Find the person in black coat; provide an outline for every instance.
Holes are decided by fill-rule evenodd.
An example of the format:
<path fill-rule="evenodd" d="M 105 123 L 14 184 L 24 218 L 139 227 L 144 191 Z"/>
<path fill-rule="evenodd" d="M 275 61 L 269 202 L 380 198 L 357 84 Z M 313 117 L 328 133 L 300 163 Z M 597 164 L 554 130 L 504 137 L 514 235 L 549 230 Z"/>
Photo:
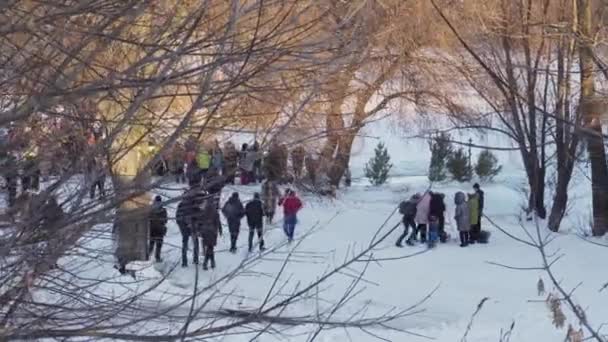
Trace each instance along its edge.
<path fill-rule="evenodd" d="M 198 265 L 199 251 L 199 242 L 195 233 L 196 229 L 195 224 L 200 217 L 202 212 L 199 206 L 201 197 L 196 195 L 191 189 L 184 194 L 184 197 L 178 205 L 176 213 L 176 222 L 180 230 L 182 237 L 182 267 L 188 267 L 187 257 L 188 242 L 192 237 L 193 245 L 193 263 Z"/>
<path fill-rule="evenodd" d="M 216 206 L 216 209 L 219 209 L 219 204 L 222 190 L 225 184 L 224 177 L 219 174 L 219 170 L 215 167 L 211 167 L 208 171 L 205 178 L 205 182 L 204 186 L 206 191 L 210 194 Z"/>
<path fill-rule="evenodd" d="M 166 225 L 168 220 L 166 209 L 162 205 L 162 200 L 161 196 L 156 196 L 153 203 L 149 217 L 150 227 L 150 235 L 148 255 L 150 256 L 155 249 L 155 262 L 161 262 L 161 252 L 163 241 L 167 231 Z"/>
<path fill-rule="evenodd" d="M 446 208 L 444 200 L 445 195 L 440 193 L 431 193 L 431 200 L 430 205 L 429 216 L 433 216 L 437 217 L 438 221 L 438 232 L 439 238 L 441 242 L 447 242 L 447 235 L 445 232 L 445 214 Z"/>
<path fill-rule="evenodd" d="M 248 250 L 252 253 L 253 247 L 253 240 L 255 232 L 257 232 L 259 244 L 260 251 L 265 250 L 263 236 L 263 223 L 264 213 L 263 206 L 262 202 L 260 198 L 260 194 L 256 192 L 253 199 L 245 206 L 245 211 L 249 228 Z"/>
<path fill-rule="evenodd" d="M 231 243 L 230 252 L 235 254 L 237 250 L 236 246 L 240 229 L 241 220 L 245 214 L 244 208 L 237 192 L 234 192 L 221 210 L 227 220 L 230 233 Z"/>
<path fill-rule="evenodd" d="M 204 271 L 208 269 L 208 262 L 211 262 L 211 267 L 213 270 L 216 266 L 214 251 L 214 249 L 217 243 L 218 234 L 222 236 L 222 230 L 221 223 L 217 208 L 213 200 L 207 199 L 204 203 L 200 219 L 197 223 L 197 232 L 200 236 L 202 240 L 203 252 L 204 255 L 203 266 Z"/>
<path fill-rule="evenodd" d="M 484 195 L 485 195 L 483 190 L 481 190 L 480 185 L 476 182 L 473 186 L 473 188 L 478 197 L 479 204 L 478 217 L 478 223 L 476 227 L 475 226 L 476 230 L 473 234 L 477 241 L 481 232 L 481 219 L 483 215 L 484 203 Z"/>

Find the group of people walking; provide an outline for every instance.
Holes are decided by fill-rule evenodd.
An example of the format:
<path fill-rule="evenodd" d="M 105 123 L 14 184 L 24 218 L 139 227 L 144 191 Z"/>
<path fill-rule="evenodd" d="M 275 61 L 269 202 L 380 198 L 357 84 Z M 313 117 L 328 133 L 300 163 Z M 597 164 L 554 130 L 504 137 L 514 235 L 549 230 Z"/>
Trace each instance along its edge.
<path fill-rule="evenodd" d="M 414 194 L 411 198 L 400 203 L 399 211 L 403 216 L 404 230 L 396 242 L 396 246 L 403 247 L 403 241 L 406 240 L 406 244 L 412 245 L 420 238 L 420 243 L 427 243 L 429 247 L 434 247 L 438 241 L 445 243 L 448 239 L 448 235 L 445 230 L 445 219 L 446 207 L 444 194 L 431 191 L 427 191 L 423 194 Z M 455 194 L 454 201 L 455 205 L 454 218 L 462 247 L 479 242 L 487 242 L 487 237 L 481 230 L 481 219 L 484 207 L 484 193 L 476 182 L 473 187 L 474 192 L 467 195 L 460 191 Z M 408 238 L 410 227 L 411 233 Z"/>
<path fill-rule="evenodd" d="M 282 197 L 274 181 L 266 180 L 262 186 L 262 193 L 254 193 L 252 198 L 243 205 L 238 192 L 233 192 L 229 198 L 220 209 L 219 195 L 212 193 L 204 186 L 195 186 L 185 191 L 182 199 L 177 207 L 175 220 L 182 236 L 182 246 L 181 251 L 182 267 L 188 267 L 188 252 L 190 241 L 192 241 L 192 263 L 199 264 L 200 247 L 202 247 L 203 262 L 202 266 L 204 270 L 216 268 L 215 251 L 219 237 L 223 234 L 220 211 L 226 221 L 230 238 L 230 244 L 229 251 L 234 255 L 237 251 L 242 219 L 245 218 L 249 229 L 248 242 L 248 251 L 252 252 L 254 248 L 254 239 L 257 235 L 257 244 L 260 251 L 265 251 L 264 230 L 264 220 L 268 224 L 272 223 L 277 205 L 283 206 L 284 216 L 283 228 L 288 241 L 293 241 L 295 228 L 297 221 L 297 214 L 303 205 L 301 201 L 293 190 L 287 189 Z M 167 232 L 167 211 L 162 205 L 162 198 L 157 195 L 150 211 L 150 232 L 149 257 L 154 250 L 154 257 L 157 262 L 162 262 L 161 253 L 164 237 Z"/>

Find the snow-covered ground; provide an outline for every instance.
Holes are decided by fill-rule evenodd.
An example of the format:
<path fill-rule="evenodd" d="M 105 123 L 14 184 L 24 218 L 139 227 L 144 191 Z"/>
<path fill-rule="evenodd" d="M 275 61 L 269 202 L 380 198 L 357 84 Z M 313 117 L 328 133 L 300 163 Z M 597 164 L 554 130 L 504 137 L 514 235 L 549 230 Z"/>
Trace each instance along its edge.
<path fill-rule="evenodd" d="M 343 320 L 363 308 L 365 318 L 419 304 L 412 315 L 390 322 L 390 326 L 402 331 L 377 329 L 367 332 L 356 329 L 329 329 L 321 332 L 318 341 L 374 341 L 372 333 L 390 341 L 423 341 L 425 336 L 440 341 L 460 341 L 479 302 L 488 298 L 472 325 L 467 341 L 499 341 L 500 332 L 515 323 L 511 341 L 563 341 L 568 323 L 578 330 L 579 324 L 569 313 L 565 328 L 555 328 L 543 296 L 537 294 L 537 281 L 543 278 L 548 292 L 554 291 L 545 274 L 536 270 L 521 271 L 498 266 L 493 263 L 526 268 L 540 266 L 539 252 L 514 240 L 497 230 L 485 219 L 481 226 L 492 232 L 491 243 L 460 248 L 455 240 L 429 251 L 423 246 L 398 248 L 393 245 L 401 231 L 401 227 L 374 249 L 373 256 L 379 260 L 368 263 L 359 262 L 324 282 L 319 288 L 320 299 L 338 301 L 359 272 L 365 268 L 365 273 L 359 284 L 360 293 L 335 314 L 336 320 Z M 248 230 L 243 222 L 237 255 L 228 253 L 229 238 L 226 233 L 218 242 L 217 270 L 205 272 L 199 267 L 179 268 L 181 237 L 174 221 L 170 221 L 161 264 L 142 263 L 143 270 L 138 273 L 139 282 L 132 282 L 128 276 L 121 277 L 112 269 L 111 244 L 108 239 L 109 227 L 100 227 L 85 243 L 99 254 L 80 275 L 112 280 L 96 287 L 96 291 L 125 297 L 166 277 L 166 281 L 144 296 L 146 305 L 167 307 L 176 303 L 180 298 L 217 281 L 248 263 L 248 271 L 237 274 L 206 292 L 198 301 L 203 301 L 209 293 L 217 293 L 209 308 L 254 309 L 263 301 L 287 259 L 286 266 L 273 293 L 272 303 L 284 298 L 285 294 L 302 288 L 366 247 L 387 218 L 389 222 L 382 228 L 384 233 L 401 220 L 394 210 L 399 202 L 413 193 L 426 190 L 429 185 L 424 173 L 428 164 L 428 149 L 425 141 L 402 141 L 398 133 L 382 133 L 396 166 L 389 184 L 376 188 L 370 187 L 364 179 L 358 177 L 351 188 L 341 190 L 335 200 L 303 195 L 305 207 L 299 216 L 296 244 L 287 245 L 279 223 L 266 227 L 267 252 L 246 254 L 246 241 Z M 588 243 L 576 234 L 584 228 L 588 208 L 588 185 L 579 174 L 571 195 L 576 202 L 562 232 L 549 247 L 563 256 L 555 266 L 555 272 L 566 289 L 577 287 L 574 297 L 584 309 L 592 324 L 599 326 L 608 315 L 608 293 L 599 291 L 608 278 L 603 270 L 608 249 Z M 518 190 L 523 179 L 513 155 L 499 155 L 507 171 L 494 183 L 482 185 L 486 194 L 486 215 L 513 235 L 528 239 L 520 223 L 521 205 L 525 199 Z M 281 327 L 283 335 L 269 334 L 256 339 L 260 341 L 306 341 L 313 325 Z M 292 305 L 284 315 L 301 316 L 328 307 L 329 303 L 312 296 Z M 454 240 L 456 235 L 451 224 L 453 194 L 458 190 L 471 191 L 471 184 L 446 183 L 433 185 L 434 189 L 447 194 L 448 214 L 448 229 Z M 354 175 L 359 176 L 376 143 L 358 141 L 360 150 L 351 163 Z M 237 190 L 246 201 L 260 188 L 252 185 L 225 188 L 222 200 Z M 155 321 L 143 325 L 148 331 L 168 331 L 182 325 L 178 320 L 161 324 Z M 171 184 L 160 193 L 167 199 L 180 195 L 182 186 Z M 254 335 L 219 336 L 214 341 L 249 341 Z M 60 263 L 67 265 L 77 260 L 67 256 Z M 533 223 L 523 223 L 526 228 L 533 232 Z M 174 217 L 175 205 L 170 205 L 170 216 Z"/>

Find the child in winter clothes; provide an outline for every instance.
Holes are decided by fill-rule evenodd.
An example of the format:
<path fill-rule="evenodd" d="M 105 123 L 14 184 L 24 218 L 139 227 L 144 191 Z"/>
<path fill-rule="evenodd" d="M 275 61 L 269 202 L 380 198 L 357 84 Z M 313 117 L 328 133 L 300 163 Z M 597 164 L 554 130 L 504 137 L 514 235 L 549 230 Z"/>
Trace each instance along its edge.
<path fill-rule="evenodd" d="M 279 201 L 279 205 L 282 205 L 284 209 L 284 231 L 287 237 L 289 242 L 293 242 L 294 233 L 297 222 L 297 213 L 303 207 L 301 200 L 298 198 L 293 190 L 287 189 L 286 192 L 286 196 Z"/>
<path fill-rule="evenodd" d="M 237 249 L 237 243 L 238 237 L 240 230 L 241 219 L 245 216 L 245 210 L 237 192 L 234 192 L 226 203 L 222 209 L 222 213 L 223 213 L 228 223 L 230 234 L 231 242 L 230 253 L 236 253 Z"/>
<path fill-rule="evenodd" d="M 161 250 L 164 238 L 165 234 L 166 236 L 167 229 L 166 225 L 168 220 L 167 217 L 167 213 L 166 209 L 162 205 L 162 200 L 161 196 L 156 196 L 151 210 L 149 219 L 150 223 L 150 234 L 149 249 L 148 253 L 150 256 L 155 248 L 155 262 L 162 262 L 161 255 Z"/>
<path fill-rule="evenodd" d="M 417 225 L 416 229 L 412 233 L 408 239 L 407 243 L 410 245 L 416 240 L 417 233 L 420 232 L 421 240 L 422 244 L 426 242 L 426 234 L 427 226 L 430 212 L 431 192 L 426 192 L 420 199 L 417 204 L 417 208 L 415 218 Z"/>
<path fill-rule="evenodd" d="M 454 218 L 459 232 L 461 244 L 459 245 L 462 247 L 466 247 L 469 243 L 469 233 L 471 226 L 469 215 L 470 209 L 463 192 L 456 192 L 454 201 L 456 206 Z"/>
<path fill-rule="evenodd" d="M 430 216 L 429 220 L 428 231 L 428 238 L 427 242 L 429 248 L 434 248 L 439 238 L 439 221 L 438 217 L 434 216 Z"/>

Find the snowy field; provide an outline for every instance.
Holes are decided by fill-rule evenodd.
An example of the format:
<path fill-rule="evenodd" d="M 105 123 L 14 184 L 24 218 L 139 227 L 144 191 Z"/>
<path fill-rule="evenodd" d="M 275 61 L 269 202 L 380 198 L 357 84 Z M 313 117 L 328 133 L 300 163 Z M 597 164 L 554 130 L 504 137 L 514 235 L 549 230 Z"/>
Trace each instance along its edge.
<path fill-rule="evenodd" d="M 496 263 L 519 268 L 531 268 L 541 265 L 539 252 L 514 240 L 499 231 L 484 219 L 481 226 L 492 233 L 490 244 L 459 248 L 453 223 L 453 195 L 457 190 L 471 191 L 471 184 L 433 184 L 433 189 L 445 193 L 448 207 L 447 228 L 453 239 L 429 251 L 423 246 L 398 248 L 393 245 L 401 232 L 401 226 L 374 249 L 373 255 L 378 261 L 356 263 L 328 280 L 317 289 L 324 300 L 338 301 L 361 270 L 365 272 L 358 286 L 359 294 L 332 317 L 342 321 L 358 312 L 358 317 L 370 317 L 415 306 L 410 315 L 389 323 L 396 330 L 384 329 L 363 330 L 338 328 L 322 331 L 317 341 L 376 341 L 375 335 L 389 341 L 460 341 L 480 301 L 487 299 L 471 326 L 467 341 L 500 341 L 500 333 L 515 323 L 511 341 L 563 341 L 569 323 L 577 330 L 580 324 L 564 309 L 568 318 L 565 328 L 555 328 L 545 301 L 547 294 L 538 296 L 537 281 L 543 277 L 548 293 L 553 291 L 545 274 L 537 270 L 515 270 L 495 265 Z M 166 276 L 167 280 L 145 295 L 144 307 L 167 307 L 177 304 L 182 296 L 229 277 L 204 293 L 214 293 L 216 297 L 207 307 L 214 309 L 227 308 L 243 310 L 257 308 L 263 301 L 278 275 L 280 286 L 274 288 L 271 303 L 281 300 L 285 294 L 304 287 L 368 245 L 385 220 L 389 220 L 380 235 L 399 223 L 401 217 L 394 211 L 400 201 L 429 187 L 425 172 L 428 165 L 428 148 L 425 141 L 403 141 L 396 132 L 382 134 L 395 165 L 389 184 L 376 188 L 370 187 L 365 179 L 359 177 L 376 144 L 376 140 L 358 142 L 360 150 L 351 163 L 355 182 L 351 188 L 341 190 L 334 200 L 303 195 L 305 208 L 300 212 L 295 244 L 287 245 L 279 223 L 266 227 L 267 252 L 247 254 L 247 227 L 243 220 L 237 255 L 228 253 L 229 238 L 227 233 L 218 241 L 217 270 L 205 272 L 199 267 L 179 268 L 181 237 L 174 221 L 170 221 L 161 264 L 142 263 L 137 282 L 126 276 L 119 276 L 113 268 L 110 256 L 102 252 L 88 261 L 85 274 L 93 279 L 109 280 L 95 289 L 99 293 L 106 291 L 119 298 L 148 287 Z M 600 291 L 608 276 L 604 270 L 608 249 L 588 243 L 580 237 L 588 218 L 588 186 L 583 175 L 579 173 L 571 196 L 575 204 L 563 230 L 550 245 L 550 249 L 564 256 L 555 266 L 556 275 L 567 289 L 577 288 L 573 296 L 584 308 L 592 324 L 599 326 L 608 315 L 608 291 Z M 481 184 L 486 194 L 486 216 L 510 233 L 527 241 L 527 236 L 520 223 L 524 197 L 519 190 L 523 181 L 516 154 L 504 154 L 499 156 L 506 170 L 493 184 Z M 306 341 L 315 327 L 311 325 L 279 327 L 281 331 L 258 337 L 255 341 Z M 297 316 L 322 310 L 330 304 L 313 296 L 294 304 L 283 314 Z M 110 252 L 109 227 L 101 227 L 84 240 L 91 249 Z M 181 328 L 182 322 L 177 319 L 172 322 L 144 322 L 141 327 L 148 331 L 168 331 Z M 260 187 L 252 185 L 225 188 L 222 197 L 222 202 L 235 190 L 246 200 Z M 170 184 L 161 193 L 166 200 L 183 193 L 179 185 Z M 209 341 L 248 341 L 256 336 L 251 334 L 218 337 Z M 64 266 L 79 262 L 67 256 L 59 262 Z M 247 263 L 248 272 L 235 272 L 243 263 Z M 523 222 L 525 228 L 534 233 L 533 223 Z M 168 207 L 170 217 L 174 217 L 176 204 Z M 179 308 L 185 312 L 191 307 L 187 304 Z"/>

